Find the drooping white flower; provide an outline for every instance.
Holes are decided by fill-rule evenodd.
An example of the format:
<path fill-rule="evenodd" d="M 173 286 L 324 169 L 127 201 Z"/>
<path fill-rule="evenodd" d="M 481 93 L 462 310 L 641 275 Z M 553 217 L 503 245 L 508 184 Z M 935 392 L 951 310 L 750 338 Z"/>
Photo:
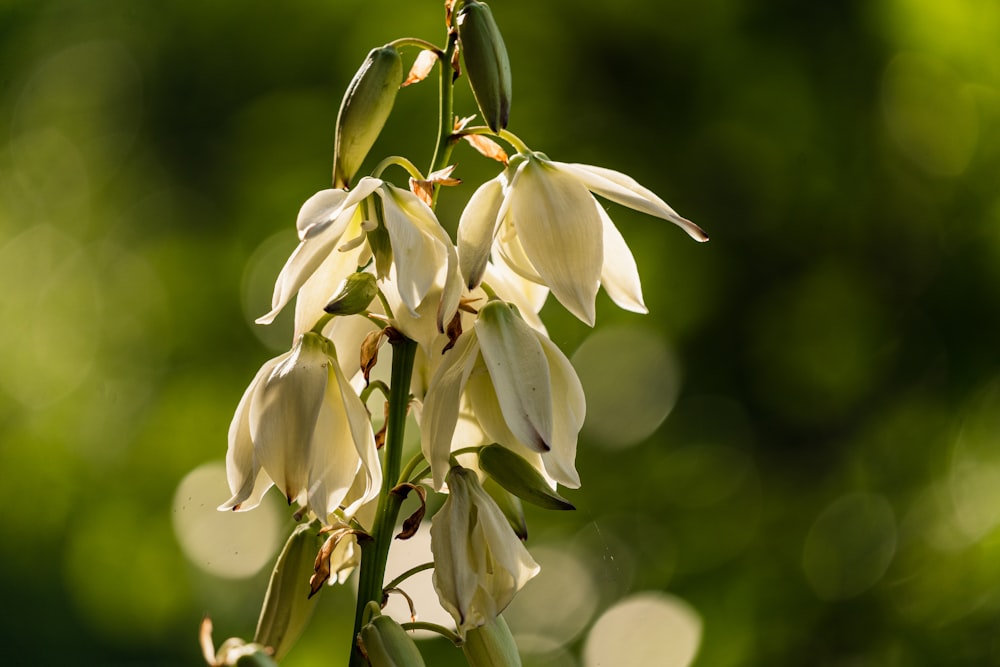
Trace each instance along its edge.
<path fill-rule="evenodd" d="M 310 287 L 304 301 L 309 308 L 296 308 L 296 334 L 309 330 L 322 313 L 322 308 L 345 276 L 357 268 L 358 262 L 375 252 L 377 263 L 386 255 L 377 242 L 373 245 L 370 234 L 383 234 L 388 237 L 399 295 L 407 308 L 413 315 L 435 285 L 440 287 L 436 318 L 439 329 L 454 315 L 461 291 L 461 282 L 454 245 L 429 207 L 415 195 L 380 179 L 365 176 L 353 190 L 328 189 L 318 192 L 302 205 L 296 223 L 300 241 L 277 278 L 270 312 L 257 319 L 258 323 L 269 324 L 309 280 Z M 388 276 L 387 268 L 380 278 Z"/>
<path fill-rule="evenodd" d="M 577 438 L 585 417 L 585 400 L 581 384 L 570 362 L 546 336 L 529 326 L 505 303 L 494 300 L 482 308 L 473 328 L 463 333 L 452 350 L 445 354 L 428 385 L 420 420 L 423 452 L 431 467 L 435 489 L 442 488 L 463 396 L 489 439 L 508 447 L 532 463 L 552 481 L 575 489 L 581 482 L 575 467 Z"/>
<path fill-rule="evenodd" d="M 502 174 L 479 187 L 463 211 L 458 232 L 458 249 L 463 277 L 471 288 L 482 279 L 490 249 L 510 268 L 529 280 L 545 285 L 570 312 L 589 325 L 594 325 L 596 294 L 601 283 L 612 300 L 623 309 L 646 313 L 635 261 L 622 236 L 592 193 L 637 210 L 675 223 L 700 242 L 709 238 L 697 225 L 681 217 L 659 197 L 624 174 L 600 167 L 552 161 L 539 152 L 516 156 Z"/>
<path fill-rule="evenodd" d="M 338 364 L 331 343 L 316 333 L 301 335 L 291 351 L 265 363 L 241 398 L 230 427 L 227 457 L 227 474 L 232 496 L 220 509 L 246 510 L 254 508 L 270 486 L 276 485 L 289 500 L 308 507 L 324 522 L 339 507 L 349 517 L 363 504 L 378 495 L 381 484 L 381 471 L 368 413 Z"/>
<path fill-rule="evenodd" d="M 431 521 L 431 547 L 435 563 L 433 581 L 442 605 L 454 618 L 460 634 L 493 621 L 507 606 L 516 594 L 540 569 L 520 540 L 495 502 L 483 489 L 473 471 L 455 466 L 447 474 L 449 497 Z"/>

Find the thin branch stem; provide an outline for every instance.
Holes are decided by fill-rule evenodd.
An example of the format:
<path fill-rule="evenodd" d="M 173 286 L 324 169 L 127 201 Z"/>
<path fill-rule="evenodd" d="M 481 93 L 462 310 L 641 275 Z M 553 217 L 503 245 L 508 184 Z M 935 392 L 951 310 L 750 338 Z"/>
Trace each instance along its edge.
<path fill-rule="evenodd" d="M 384 586 L 384 590 L 398 588 L 401 583 L 410 577 L 420 572 L 434 568 L 434 562 L 432 561 L 414 567 L 403 573 Z"/>
<path fill-rule="evenodd" d="M 456 646 L 461 646 L 463 642 L 461 638 L 455 633 L 440 625 L 428 622 L 416 621 L 403 623 L 400 626 L 405 630 L 427 630 L 435 632 L 450 640 Z"/>

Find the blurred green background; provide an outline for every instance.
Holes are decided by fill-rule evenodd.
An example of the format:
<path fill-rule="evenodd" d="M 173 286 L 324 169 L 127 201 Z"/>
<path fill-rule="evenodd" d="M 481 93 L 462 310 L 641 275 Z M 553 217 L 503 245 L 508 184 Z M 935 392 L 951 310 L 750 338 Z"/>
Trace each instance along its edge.
<path fill-rule="evenodd" d="M 529 511 L 530 546 L 544 569 L 509 615 L 531 666 L 567 667 L 596 665 L 599 614 L 632 594 L 653 594 L 680 619 L 675 635 L 654 630 L 664 664 L 685 664 L 682 646 L 698 647 L 694 665 L 1000 665 L 1000 5 L 990 0 L 847 0 L 832 2 L 494 0 L 492 4 L 510 50 L 515 85 L 511 130 L 554 159 L 601 165 L 628 173 L 707 229 L 713 241 L 699 246 L 670 224 L 613 205 L 608 208 L 639 261 L 650 315 L 619 312 L 602 293 L 594 332 L 549 303 L 544 313 L 553 339 L 574 359 L 588 393 L 589 412 L 578 458 L 584 488 L 566 493 L 580 509 L 568 515 Z M 293 224 L 301 201 L 329 184 L 334 124 L 342 92 L 369 48 L 404 35 L 443 40 L 440 2 L 294 0 L 286 3 L 5 0 L 0 5 L 0 587 L 5 606 L 0 642 L 7 664 L 198 665 L 197 626 L 204 612 L 215 619 L 216 639 L 251 635 L 273 552 L 290 524 L 278 501 L 245 516 L 220 515 L 239 528 L 221 554 L 193 554 L 189 545 L 219 532 L 209 509 L 228 495 L 219 475 L 229 419 L 258 365 L 288 347 L 288 320 L 263 330 L 250 322 L 266 309 L 272 279 L 295 241 Z M 435 119 L 435 83 L 404 89 L 371 163 L 390 151 L 428 163 Z M 286 661 L 291 667 L 342 664 L 353 607 L 349 588 L 325 591 L 311 632 Z M 457 173 L 470 185 L 495 175 L 497 166 L 460 147 Z M 471 187 L 446 191 L 440 217 L 453 226 Z M 431 665 L 462 664 L 442 641 L 423 645 Z M 473 114 L 472 98 L 463 92 L 455 112 Z"/>

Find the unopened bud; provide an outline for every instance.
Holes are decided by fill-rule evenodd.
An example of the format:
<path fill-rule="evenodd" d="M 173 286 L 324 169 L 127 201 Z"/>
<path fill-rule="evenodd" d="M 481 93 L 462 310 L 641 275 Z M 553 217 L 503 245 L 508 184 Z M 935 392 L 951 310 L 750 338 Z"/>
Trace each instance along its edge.
<path fill-rule="evenodd" d="M 479 451 L 479 467 L 492 479 L 509 492 L 525 501 L 546 509 L 563 510 L 572 510 L 576 508 L 552 489 L 541 474 L 528 461 L 502 445 L 492 444 Z"/>
<path fill-rule="evenodd" d="M 340 288 L 323 310 L 328 313 L 335 315 L 351 315 L 360 313 L 365 311 L 376 296 L 378 291 L 375 277 L 371 274 L 355 272 L 348 276 L 341 284 Z"/>
<path fill-rule="evenodd" d="M 425 667 L 425 663 L 414 641 L 398 623 L 387 615 L 377 615 L 363 627 L 359 635 L 359 644 L 371 667 Z"/>
<path fill-rule="evenodd" d="M 403 78 L 402 60 L 396 48 L 387 45 L 371 51 L 349 85 L 342 102 L 337 121 L 333 175 L 335 188 L 347 188 L 358 170 L 380 133 L 390 113 Z"/>
<path fill-rule="evenodd" d="M 463 650 L 469 667 L 521 667 L 522 663 L 509 627 L 502 616 L 497 616 L 493 621 L 483 626 L 467 630 Z"/>
<path fill-rule="evenodd" d="M 464 3 L 457 16 L 457 23 L 461 50 L 465 64 L 465 70 L 481 113 L 487 125 L 496 133 L 508 125 L 512 89 L 510 65 L 503 39 L 489 8 L 485 3 L 470 0 Z"/>
<path fill-rule="evenodd" d="M 316 555 L 324 540 L 318 530 L 318 523 L 298 525 L 290 536 L 278 558 L 272 573 L 253 642 L 273 649 L 275 659 L 280 660 L 285 656 L 305 629 L 317 604 L 317 598 L 310 599 L 309 579 L 313 573 Z"/>

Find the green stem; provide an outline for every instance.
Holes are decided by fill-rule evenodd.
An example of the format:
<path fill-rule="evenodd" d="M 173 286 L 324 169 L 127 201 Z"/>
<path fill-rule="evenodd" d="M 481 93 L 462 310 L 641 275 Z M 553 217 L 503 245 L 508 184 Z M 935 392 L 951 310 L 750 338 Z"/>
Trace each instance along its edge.
<path fill-rule="evenodd" d="M 386 590 L 396 588 L 404 581 L 411 576 L 434 567 L 434 562 L 427 562 L 410 569 L 398 576 L 384 587 Z"/>
<path fill-rule="evenodd" d="M 400 624 L 402 628 L 408 631 L 421 629 L 435 632 L 450 640 L 456 646 L 462 646 L 462 639 L 455 633 L 440 625 L 428 622 L 415 621 Z"/>
<path fill-rule="evenodd" d="M 365 606 L 372 601 L 381 604 L 386 562 L 396 523 L 403 498 L 391 492 L 400 473 L 403 444 L 409 399 L 409 390 L 417 343 L 398 334 L 390 338 L 393 354 L 386 439 L 384 450 L 383 483 L 374 524 L 370 540 L 361 540 L 362 556 L 359 578 L 359 585 L 353 638 L 361 631 Z M 349 667 L 363 667 L 366 661 L 353 641 Z"/>
<path fill-rule="evenodd" d="M 515 149 L 518 153 L 527 155 L 532 152 L 525 142 L 511 132 L 505 129 L 495 132 L 487 126 L 474 126 L 464 128 L 454 136 L 459 137 L 467 135 L 482 135 L 501 139 L 506 142 Z"/>
<path fill-rule="evenodd" d="M 456 31 L 452 30 L 449 34 L 446 50 L 439 56 L 440 62 L 439 77 L 439 124 L 437 141 L 433 158 L 428 173 L 432 173 L 447 166 L 455 141 L 453 136 L 454 124 L 453 101 L 454 73 L 451 63 L 456 48 L 458 36 Z M 440 188 L 440 184 L 433 185 L 432 209 L 436 204 L 437 198 Z"/>
<path fill-rule="evenodd" d="M 389 44 L 394 47 L 399 48 L 407 46 L 415 46 L 422 49 L 433 51 L 436 53 L 440 54 L 441 50 L 434 44 L 419 38 L 408 37 L 406 38 L 400 38 L 392 41 Z"/>
<path fill-rule="evenodd" d="M 372 176 L 376 178 L 381 178 L 382 173 L 391 166 L 399 166 L 408 172 L 410 176 L 417 180 L 423 180 L 424 176 L 420 172 L 418 168 L 409 160 L 400 156 L 391 156 L 382 160 L 372 171 Z"/>

